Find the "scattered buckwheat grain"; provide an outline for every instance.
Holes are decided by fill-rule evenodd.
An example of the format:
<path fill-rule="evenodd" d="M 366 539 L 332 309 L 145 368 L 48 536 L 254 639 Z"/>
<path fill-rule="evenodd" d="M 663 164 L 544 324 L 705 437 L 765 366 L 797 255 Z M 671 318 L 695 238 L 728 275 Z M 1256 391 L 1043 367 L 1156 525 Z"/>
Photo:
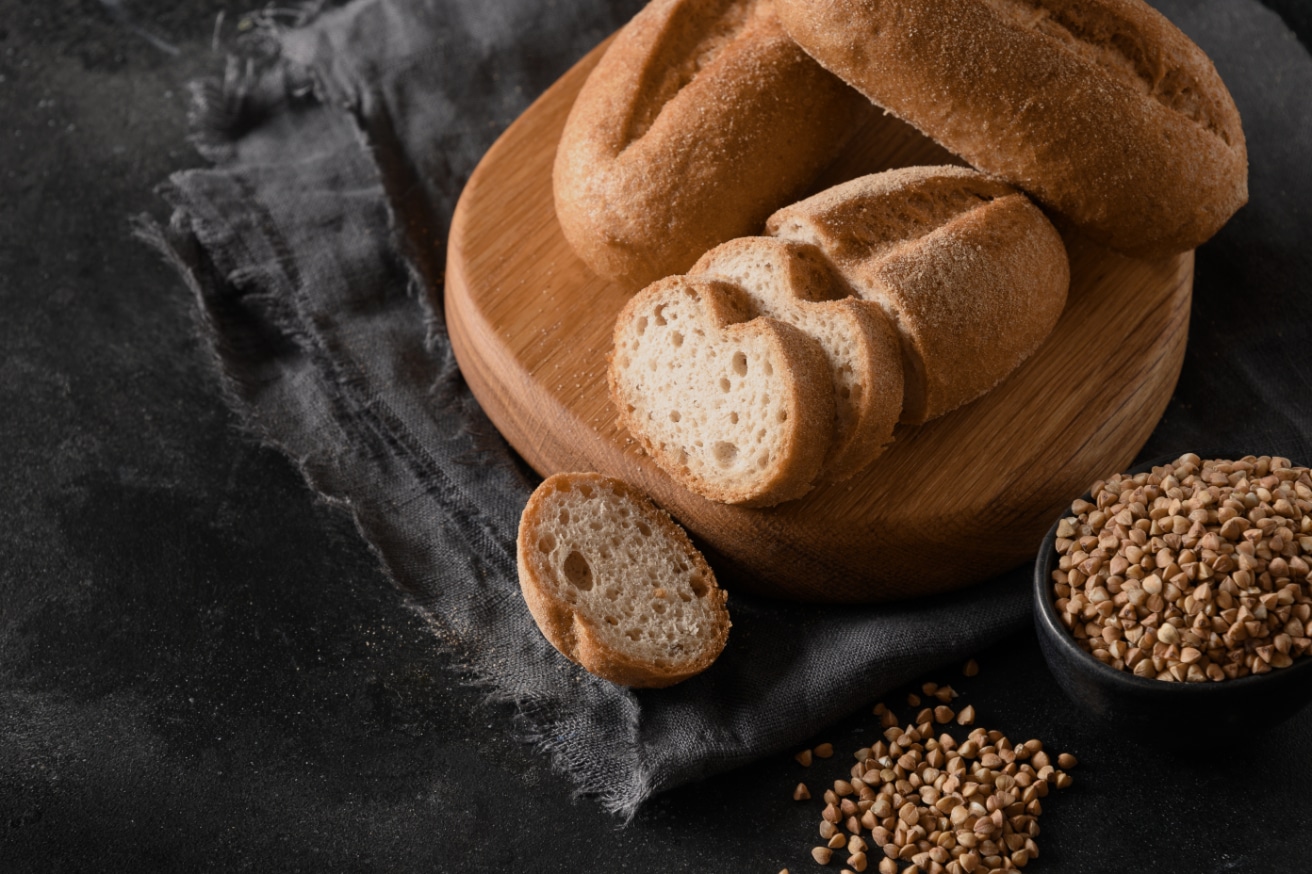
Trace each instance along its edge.
<path fill-rule="evenodd" d="M 884 730 L 881 738 L 856 752 L 850 779 L 838 779 L 827 795 L 819 833 L 829 844 L 813 848 L 812 855 L 819 864 L 829 864 L 835 850 L 847 849 L 846 871 L 865 872 L 875 857 L 879 874 L 896 874 L 903 864 L 902 874 L 963 874 L 1023 868 L 1038 856 L 1039 814 L 1050 787 L 1064 788 L 1073 782 L 1065 769 L 1076 766 L 1076 758 L 1067 752 L 1055 757 L 1056 764 L 1035 738 L 1015 745 L 1003 733 L 976 727 L 961 741 L 945 731 L 952 719 L 948 714 L 922 709 L 913 724 L 898 728 L 895 714 L 881 703 L 874 710 Z M 957 723 L 975 721 L 974 707 L 968 705 L 955 715 Z M 927 683 L 922 692 L 936 698 L 941 688 Z M 891 716 L 893 724 L 884 728 L 883 723 Z M 935 711 L 951 711 L 944 704 Z"/>

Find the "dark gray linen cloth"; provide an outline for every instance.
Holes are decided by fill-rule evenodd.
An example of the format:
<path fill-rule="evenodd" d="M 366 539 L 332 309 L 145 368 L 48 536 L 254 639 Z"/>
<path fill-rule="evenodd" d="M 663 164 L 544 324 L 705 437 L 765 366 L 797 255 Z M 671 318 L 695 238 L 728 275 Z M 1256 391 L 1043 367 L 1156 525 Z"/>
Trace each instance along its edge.
<path fill-rule="evenodd" d="M 513 548 L 518 516 L 536 479 L 494 431 L 461 379 L 441 320 L 444 237 L 461 186 L 495 137 L 574 61 L 638 10 L 636 0 L 358 0 L 347 7 L 264 14 L 237 47 L 222 78 L 196 85 L 194 138 L 213 167 L 176 174 L 162 190 L 174 210 L 169 224 L 143 231 L 172 260 L 191 287 L 230 402 L 251 432 L 293 458 L 315 493 L 350 512 L 392 579 L 431 626 L 438 643 L 497 697 L 517 705 L 520 732 L 550 753 L 559 769 L 610 809 L 629 816 L 650 794 L 792 747 L 825 725 L 925 670 L 962 659 L 1029 622 L 1025 568 L 956 595 L 861 609 L 808 607 L 732 594 L 733 631 L 725 654 L 707 673 L 672 689 L 634 692 L 595 679 L 566 661 L 538 634 L 518 592 Z M 1160 7 L 1211 54 L 1239 104 L 1250 144 L 1252 202 L 1200 254 L 1189 352 L 1175 398 L 1143 456 L 1216 446 L 1312 459 L 1308 354 L 1312 320 L 1308 284 L 1312 61 L 1274 14 L 1246 0 L 1170 1 Z"/>

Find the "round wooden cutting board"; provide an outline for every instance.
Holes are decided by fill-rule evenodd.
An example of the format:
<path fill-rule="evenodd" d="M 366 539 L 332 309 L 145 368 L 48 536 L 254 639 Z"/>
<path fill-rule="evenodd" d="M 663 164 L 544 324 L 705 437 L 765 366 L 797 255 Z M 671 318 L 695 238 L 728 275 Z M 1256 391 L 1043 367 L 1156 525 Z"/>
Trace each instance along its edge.
<path fill-rule="evenodd" d="M 1067 504 L 1098 478 L 1127 467 L 1154 428 L 1175 386 L 1185 349 L 1193 271 L 1192 252 L 1156 263 L 1126 259 L 1067 233 L 1073 283 L 1065 313 L 1045 345 L 1003 384 L 982 399 L 922 427 L 899 427 L 893 446 L 863 473 L 844 483 L 820 487 L 801 500 L 768 509 L 746 509 L 711 503 L 672 483 L 618 426 L 607 396 L 605 372 L 614 318 L 633 291 L 596 278 L 575 255 L 562 236 L 554 214 L 551 173 L 558 136 L 577 91 L 604 49 L 604 44 L 573 68 L 508 129 L 476 168 L 459 201 L 450 235 L 445 294 L 447 324 L 459 364 L 474 394 L 507 440 L 540 474 L 591 469 L 622 477 L 646 491 L 692 532 L 729 588 L 809 601 L 866 602 L 930 594 L 969 585 L 1030 560 L 1047 528 Z M 826 185 L 890 167 L 956 162 L 942 149 L 892 117 L 877 116 L 822 182 Z"/>

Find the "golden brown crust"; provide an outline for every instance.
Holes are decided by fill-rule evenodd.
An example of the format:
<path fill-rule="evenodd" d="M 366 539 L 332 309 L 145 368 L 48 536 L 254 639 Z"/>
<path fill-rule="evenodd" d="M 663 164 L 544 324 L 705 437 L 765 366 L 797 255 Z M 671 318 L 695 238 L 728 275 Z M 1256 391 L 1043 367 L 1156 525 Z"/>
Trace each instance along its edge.
<path fill-rule="evenodd" d="M 901 340 L 905 380 L 902 422 L 919 424 L 946 413 L 984 394 L 1013 371 L 1050 333 L 1064 307 L 1069 283 L 1069 264 L 1061 237 L 1036 207 L 1010 186 L 963 167 L 914 167 L 857 178 L 776 212 L 767 222 L 767 233 L 816 246 L 857 296 L 880 304 L 895 322 Z"/>
<path fill-rule="evenodd" d="M 562 135 L 553 172 L 556 212 L 566 239 L 594 272 L 636 289 L 656 279 L 686 271 L 704 251 L 725 240 L 755 231 L 771 210 L 796 198 L 835 156 L 872 109 L 862 97 L 819 66 L 785 34 L 773 12 L 773 0 L 654 0 L 618 34 L 577 98 Z"/>
<path fill-rule="evenodd" d="M 561 653 L 596 676 L 624 686 L 656 688 L 676 684 L 707 669 L 724 649 L 731 624 L 725 605 L 728 594 L 718 587 L 713 571 L 682 528 L 666 512 L 656 507 L 645 495 L 623 481 L 594 473 L 561 473 L 546 479 L 530 498 L 522 514 L 517 540 L 517 560 L 521 589 L 527 605 L 544 636 Z M 715 620 L 701 632 L 693 658 L 678 663 L 659 665 L 607 644 L 590 617 L 558 596 L 553 580 L 554 570 L 535 545 L 551 524 L 543 512 L 555 491 L 575 488 L 586 484 L 627 503 L 642 519 L 665 535 L 709 588 L 703 597 Z"/>
<path fill-rule="evenodd" d="M 910 422 L 922 422 L 960 407 L 994 388 L 1046 339 L 1063 310 L 1069 285 L 1069 264 L 1061 237 L 1035 206 L 1017 192 L 971 210 L 926 237 L 917 247 L 904 247 L 880 262 L 871 274 L 888 289 L 895 289 L 903 323 L 915 326 L 920 360 L 934 365 L 925 368 L 924 405 L 905 418 Z M 960 300 L 961 290 L 970 289 L 970 300 Z"/>
<path fill-rule="evenodd" d="M 778 0 L 778 13 L 788 31 L 813 57 L 887 110 L 909 122 L 975 166 L 1015 184 L 1104 244 L 1137 257 L 1160 257 L 1193 248 L 1211 237 L 1247 199 L 1247 158 L 1244 138 L 1235 104 L 1206 55 L 1158 12 L 1134 0 Z"/>

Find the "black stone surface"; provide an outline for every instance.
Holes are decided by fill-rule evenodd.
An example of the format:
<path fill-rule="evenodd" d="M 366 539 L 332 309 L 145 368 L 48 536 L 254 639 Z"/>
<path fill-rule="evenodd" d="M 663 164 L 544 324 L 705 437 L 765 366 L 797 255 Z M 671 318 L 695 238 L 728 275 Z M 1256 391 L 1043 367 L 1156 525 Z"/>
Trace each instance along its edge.
<path fill-rule="evenodd" d="M 809 857 L 820 807 L 788 800 L 802 778 L 814 788 L 846 771 L 850 752 L 874 737 L 875 719 L 859 716 L 824 733 L 840 754 L 806 771 L 789 759 L 771 760 L 658 798 L 627 828 L 580 799 L 534 750 L 515 740 L 511 712 L 490 705 L 436 654 L 431 636 L 390 586 L 344 516 L 314 502 L 289 464 L 236 430 L 192 329 L 191 305 L 176 276 L 131 236 L 131 216 L 160 208 L 150 188 L 172 171 L 201 163 L 185 142 L 186 81 L 220 64 L 210 47 L 218 15 L 229 33 L 250 3 L 227 0 L 0 0 L 0 577 L 0 871 L 741 871 L 821 871 Z M 1300 872 L 1312 871 L 1312 709 L 1276 728 L 1201 756 L 1164 754 L 1092 729 L 1060 694 L 1028 632 L 982 655 L 979 678 L 949 677 L 988 725 L 1080 756 L 1075 785 L 1045 802 L 1039 871 Z M 1305 0 L 1270 0 L 1308 45 L 1312 18 Z"/>

